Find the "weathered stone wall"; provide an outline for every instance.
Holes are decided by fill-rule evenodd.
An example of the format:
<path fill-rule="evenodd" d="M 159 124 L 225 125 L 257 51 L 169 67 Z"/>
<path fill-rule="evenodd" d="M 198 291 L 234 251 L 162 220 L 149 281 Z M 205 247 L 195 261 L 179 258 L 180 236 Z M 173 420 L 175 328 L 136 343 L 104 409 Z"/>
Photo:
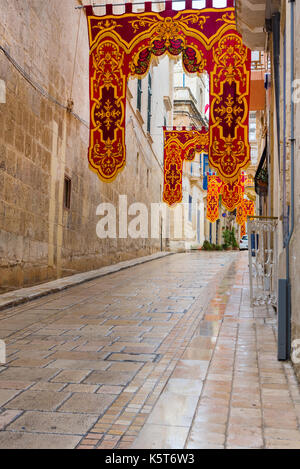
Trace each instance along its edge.
<path fill-rule="evenodd" d="M 295 2 L 295 78 L 298 79 L 297 86 L 297 93 L 294 97 L 295 111 L 295 185 L 295 229 L 291 244 L 291 274 L 292 296 L 292 339 L 300 341 L 300 290 L 299 286 L 300 272 L 300 186 L 298 181 L 300 180 L 300 144 L 299 140 L 300 132 L 300 90 L 299 86 L 300 70 L 300 43 L 299 39 L 300 23 L 300 7 L 299 2 Z M 293 363 L 299 379 L 300 381 L 300 364 Z M 298 360 L 300 359 L 299 342 L 298 349 Z M 287 7 L 288 11 L 290 7 L 288 3 Z"/>
<path fill-rule="evenodd" d="M 281 136 L 281 173 L 279 174 L 278 166 L 274 164 L 273 173 L 273 196 L 272 215 L 279 217 L 278 231 L 279 265 L 279 278 L 286 278 L 286 250 L 283 246 L 283 233 L 282 218 L 284 193 L 283 184 L 283 149 L 284 127 L 283 116 L 284 106 L 286 110 L 286 166 L 287 170 L 286 179 L 286 203 L 290 207 L 289 211 L 291 220 L 291 106 L 292 101 L 291 84 L 291 3 L 285 0 L 281 4 L 281 54 L 280 58 L 281 76 L 281 110 L 280 114 Z M 295 172 L 294 176 L 295 184 L 295 224 L 290 246 L 290 274 L 291 290 L 292 312 L 292 342 L 300 339 L 300 309 L 299 311 L 300 297 L 299 281 L 300 275 L 300 188 L 298 182 L 300 175 L 300 147 L 299 143 L 300 125 L 300 107 L 299 98 L 300 94 L 297 90 L 294 97 L 295 121 Z M 298 79 L 300 75 L 300 46 L 299 39 L 300 17 L 300 5 L 296 1 L 294 5 L 295 13 L 295 71 L 294 78 Z M 277 158 L 276 148 L 277 144 L 276 123 L 274 118 L 273 125 L 273 146 L 275 163 Z M 283 85 L 284 73 L 286 73 L 286 101 L 284 105 Z M 299 380 L 300 380 L 300 364 L 292 361 Z M 286 67 L 284 67 L 284 31 L 286 31 Z M 275 109 L 275 101 L 273 98 L 273 109 Z M 299 90 L 299 83 L 296 82 L 297 89 Z M 300 354 L 298 351 L 298 361 L 300 358 Z"/>
<path fill-rule="evenodd" d="M 41 282 L 142 255 L 146 255 L 166 247 L 167 240 L 153 239 L 99 239 L 96 234 L 96 225 L 100 218 L 96 214 L 96 207 L 103 202 L 109 202 L 118 207 L 119 195 L 128 195 L 128 205 L 135 201 L 148 204 L 160 201 L 163 181 L 162 157 L 159 153 L 161 136 L 156 127 L 163 124 L 163 116 L 167 117 L 169 126 L 172 119 L 172 112 L 165 113 L 162 95 L 172 95 L 172 84 L 169 80 L 173 64 L 165 58 L 160 77 L 159 66 L 155 70 L 153 84 L 153 99 L 157 110 L 151 138 L 147 134 L 136 115 L 136 82 L 132 82 L 128 94 L 127 121 L 127 167 L 112 184 L 104 184 L 89 170 L 87 160 L 89 110 L 88 43 L 86 20 L 83 11 L 73 9 L 79 4 L 74 0 L 63 1 L 23 0 L 0 0 L 0 43 L 26 72 L 32 80 L 42 86 L 51 96 L 65 106 L 70 98 L 74 103 L 73 110 L 81 120 L 43 96 L 23 77 L 0 50 L 0 78 L 6 89 L 6 103 L 0 104 L 0 291 Z M 65 175 L 72 179 L 71 210 L 65 209 L 63 203 L 64 179 Z M 164 83 L 163 92 L 161 88 L 162 75 Z M 148 98 L 144 92 L 143 103 Z M 77 33 L 78 44 L 76 53 Z"/>

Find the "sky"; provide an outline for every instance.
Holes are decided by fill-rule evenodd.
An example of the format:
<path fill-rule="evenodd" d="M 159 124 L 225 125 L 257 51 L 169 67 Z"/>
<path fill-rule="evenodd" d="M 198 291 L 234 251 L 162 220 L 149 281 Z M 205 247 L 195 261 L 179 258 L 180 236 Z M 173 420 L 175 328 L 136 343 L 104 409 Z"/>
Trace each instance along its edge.
<path fill-rule="evenodd" d="M 213 0 L 213 6 L 216 8 L 221 8 L 226 7 L 227 3 L 227 0 Z M 206 0 L 200 0 L 198 1 L 193 1 L 193 8 L 198 9 L 196 8 L 200 9 L 204 8 L 206 3 Z M 173 5 L 173 9 L 176 10 L 181 10 L 185 8 L 185 3 L 184 1 L 182 2 L 174 3 Z"/>

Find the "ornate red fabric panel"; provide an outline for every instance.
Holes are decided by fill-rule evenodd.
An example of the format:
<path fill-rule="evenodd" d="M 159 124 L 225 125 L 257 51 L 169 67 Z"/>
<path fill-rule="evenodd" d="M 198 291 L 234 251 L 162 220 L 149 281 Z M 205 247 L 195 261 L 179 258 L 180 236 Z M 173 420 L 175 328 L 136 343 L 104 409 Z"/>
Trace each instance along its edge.
<path fill-rule="evenodd" d="M 182 180 L 183 164 L 184 160 L 192 161 L 195 157 L 196 153 L 208 152 L 209 138 L 208 133 L 204 127 L 201 131 L 191 130 L 192 131 L 178 130 L 168 131 L 164 129 L 164 182 L 163 201 L 170 206 L 173 206 L 182 201 Z"/>
<path fill-rule="evenodd" d="M 238 206 L 237 210 L 236 221 L 240 226 L 241 227 L 240 232 L 240 237 L 242 238 L 246 233 L 246 227 L 247 217 L 250 216 L 254 216 L 255 214 L 255 205 L 253 201 L 249 200 L 243 198 L 240 205 Z"/>
<path fill-rule="evenodd" d="M 212 176 L 208 176 L 208 180 L 207 203 L 207 210 L 206 217 L 212 224 L 219 219 L 219 201 L 222 188 L 222 182 L 218 176 L 214 175 L 210 175 Z"/>
<path fill-rule="evenodd" d="M 240 205 L 242 200 L 243 200 L 245 188 L 244 182 L 245 178 L 244 174 L 240 174 L 237 181 L 231 182 L 223 183 L 221 191 L 222 199 L 222 204 L 228 211 L 232 212 Z"/>
<path fill-rule="evenodd" d="M 91 56 L 91 72 L 90 85 L 91 107 L 91 115 L 89 157 L 89 162 L 92 169 L 97 172 L 100 178 L 105 181 L 113 181 L 119 170 L 123 169 L 125 162 L 125 130 L 124 126 L 126 99 L 126 90 L 127 78 L 122 69 L 122 65 L 124 62 L 125 53 L 112 41 L 106 41 L 100 43 Z"/>
<path fill-rule="evenodd" d="M 247 219 L 248 216 L 254 216 L 255 214 L 255 205 L 253 201 L 249 200 L 244 200 L 244 211 L 246 219 Z"/>
<path fill-rule="evenodd" d="M 91 167 L 103 181 L 111 182 L 124 167 L 126 159 L 125 135 L 126 91 L 128 78 L 143 77 L 149 70 L 152 58 L 167 54 L 173 57 L 182 54 L 183 66 L 187 72 L 201 74 L 205 69 L 210 75 L 211 84 L 210 141 L 210 164 L 217 170 L 220 177 L 225 181 L 231 182 L 237 179 L 239 171 L 249 163 L 248 125 L 248 108 L 250 77 L 250 53 L 246 47 L 242 45 L 241 38 L 236 30 L 234 0 L 228 0 L 226 8 L 212 8 L 212 0 L 207 0 L 207 8 L 200 10 L 192 10 L 192 1 L 186 0 L 186 10 L 178 11 L 172 10 L 172 2 L 166 1 L 166 10 L 158 13 L 151 11 L 151 3 L 145 2 L 145 11 L 140 13 L 132 13 L 132 4 L 126 4 L 126 12 L 118 16 L 112 15 L 112 5 L 107 5 L 106 16 L 95 16 L 91 6 L 86 7 L 88 26 L 90 53 L 90 129 L 89 162 Z"/>
<path fill-rule="evenodd" d="M 246 233 L 246 223 L 243 223 L 240 228 L 240 237 L 243 238 L 243 237 Z"/>
<path fill-rule="evenodd" d="M 243 213 L 244 202 L 244 198 L 245 184 L 244 186 L 245 176 L 243 172 L 239 177 L 237 181 L 230 183 L 221 181 L 223 180 L 216 175 L 208 177 L 208 189 L 207 202 L 210 206 L 207 212 L 207 216 L 208 220 L 212 222 L 216 221 L 219 217 L 219 197 L 221 194 L 221 202 L 225 209 L 231 212 L 237 209 L 238 214 L 241 207 L 241 218 L 243 221 L 244 211 Z"/>
<path fill-rule="evenodd" d="M 250 146 L 248 136 L 249 108 L 250 100 L 249 96 L 251 67 L 251 51 L 243 45 L 241 37 L 237 33 L 232 31 L 223 36 L 213 49 L 213 59 L 214 67 L 210 74 L 210 165 L 218 171 L 218 175 L 225 181 L 232 182 L 238 179 L 240 171 L 246 169 L 250 162 Z"/>
<path fill-rule="evenodd" d="M 240 204 L 237 208 L 236 217 L 236 223 L 240 225 L 242 225 L 244 222 L 244 200 L 243 198 Z"/>

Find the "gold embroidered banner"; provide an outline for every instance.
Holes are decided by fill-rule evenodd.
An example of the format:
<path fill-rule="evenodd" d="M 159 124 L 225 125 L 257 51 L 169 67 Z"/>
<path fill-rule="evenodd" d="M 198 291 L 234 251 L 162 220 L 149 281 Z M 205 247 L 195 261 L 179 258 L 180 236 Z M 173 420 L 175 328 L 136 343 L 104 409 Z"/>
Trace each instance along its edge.
<path fill-rule="evenodd" d="M 206 218 L 212 223 L 213 223 L 219 219 L 219 203 L 222 186 L 222 182 L 218 176 L 214 175 L 209 175 L 208 178 L 207 204 Z"/>
<path fill-rule="evenodd" d="M 228 211 L 232 212 L 240 205 L 242 200 L 243 200 L 245 188 L 244 182 L 245 178 L 244 174 L 240 174 L 237 181 L 231 182 L 227 182 L 222 184 L 221 192 L 222 198 L 222 204 Z"/>
<path fill-rule="evenodd" d="M 212 176 L 207 180 L 212 182 L 210 183 L 214 185 L 216 181 L 218 185 L 218 196 L 221 195 L 221 202 L 225 209 L 231 212 L 233 211 L 241 205 L 243 200 L 245 187 L 244 184 L 245 176 L 243 172 L 239 177 L 237 181 L 231 182 L 223 182 L 222 179 L 217 176 Z M 211 222 L 211 219 L 217 220 L 218 218 L 215 219 L 215 209 L 211 207 L 208 213 L 208 218 Z M 208 197 L 211 197 L 212 188 L 208 185 Z M 215 202 L 215 195 L 213 194 L 211 203 L 212 207 Z"/>
<path fill-rule="evenodd" d="M 237 210 L 236 221 L 240 226 L 240 237 L 242 238 L 246 233 L 246 227 L 247 217 L 250 216 L 254 216 L 255 214 L 255 205 L 253 201 L 249 200 L 243 198 L 241 204 L 238 206 Z"/>
<path fill-rule="evenodd" d="M 223 36 L 213 49 L 213 69 L 210 73 L 210 140 L 211 144 L 210 151 L 210 166 L 216 169 L 222 180 L 229 182 L 236 181 L 242 169 L 246 169 L 250 162 L 250 147 L 248 137 L 249 106 L 250 100 L 249 92 L 251 68 L 251 51 L 243 45 L 241 37 L 237 33 L 231 32 Z"/>
<path fill-rule="evenodd" d="M 243 238 L 244 235 L 246 235 L 246 225 L 247 224 L 243 223 L 240 228 L 240 238 Z"/>
<path fill-rule="evenodd" d="M 132 13 L 132 4 L 126 4 L 126 13 L 116 16 L 112 14 L 112 5 L 106 5 L 106 16 L 95 16 L 91 5 L 86 8 L 88 26 L 90 53 L 90 127 L 89 164 L 102 181 L 111 182 L 124 167 L 126 162 L 125 139 L 126 89 L 129 78 L 145 76 L 149 70 L 152 58 L 167 54 L 172 57 L 182 54 L 183 65 L 186 72 L 202 74 L 205 69 L 210 75 L 210 140 L 209 157 L 211 167 L 215 168 L 223 181 L 233 182 L 238 179 L 239 172 L 250 163 L 250 149 L 248 139 L 248 119 L 250 80 L 250 52 L 242 43 L 241 37 L 236 30 L 235 11 L 232 0 L 227 0 L 227 8 L 212 8 L 212 0 L 207 0 L 206 8 L 199 10 L 192 9 L 192 1 L 186 0 L 186 9 L 180 12 L 172 10 L 172 2 L 166 1 L 166 10 L 158 13 L 151 11 L 151 2 L 145 2 L 145 11 L 140 13 Z"/>
<path fill-rule="evenodd" d="M 244 204 L 243 211 L 244 209 L 245 218 L 247 221 L 247 217 L 250 216 L 254 216 L 255 214 L 255 205 L 253 201 L 249 200 L 244 200 Z"/>
<path fill-rule="evenodd" d="M 184 160 L 193 161 L 197 152 L 198 153 L 207 152 L 209 143 L 208 132 L 204 127 L 201 131 L 191 130 L 192 131 L 178 130 L 167 131 L 164 127 L 164 182 L 163 201 L 170 206 L 173 206 L 182 201 L 182 180 L 183 164 Z"/>

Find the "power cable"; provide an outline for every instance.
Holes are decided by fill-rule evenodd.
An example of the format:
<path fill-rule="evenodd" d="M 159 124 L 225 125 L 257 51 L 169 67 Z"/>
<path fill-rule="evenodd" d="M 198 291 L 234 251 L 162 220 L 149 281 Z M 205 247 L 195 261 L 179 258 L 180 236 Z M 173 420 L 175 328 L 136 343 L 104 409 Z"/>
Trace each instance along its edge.
<path fill-rule="evenodd" d="M 89 125 L 86 121 L 73 111 L 69 109 L 69 107 L 61 103 L 46 91 L 43 87 L 33 80 L 27 72 L 21 67 L 4 47 L 0 45 L 0 49 L 4 54 L 9 61 L 14 67 L 32 87 L 45 98 L 65 110 L 71 114 L 86 127 L 89 129 Z"/>

